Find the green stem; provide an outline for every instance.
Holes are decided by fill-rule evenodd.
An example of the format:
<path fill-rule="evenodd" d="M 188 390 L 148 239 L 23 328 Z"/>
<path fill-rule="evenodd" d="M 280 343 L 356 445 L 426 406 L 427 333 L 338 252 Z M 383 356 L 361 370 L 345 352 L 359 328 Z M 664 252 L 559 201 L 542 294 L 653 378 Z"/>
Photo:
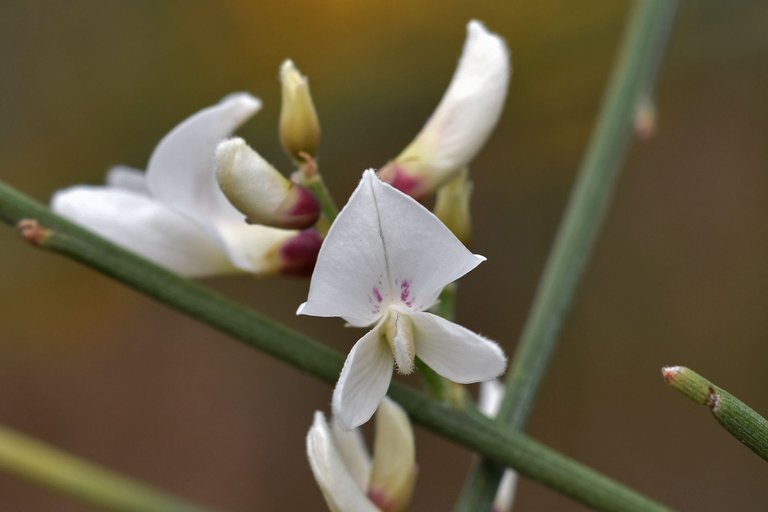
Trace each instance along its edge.
<path fill-rule="evenodd" d="M 43 248 L 57 252 L 87 265 L 249 345 L 329 383 L 335 383 L 343 364 L 343 356 L 330 348 L 277 323 L 198 284 L 184 279 L 129 252 L 56 215 L 49 209 L 0 182 L 0 219 L 12 225 L 22 225 L 22 235 L 29 241 Z M 514 467 L 521 473 L 585 504 L 603 510 L 632 511 L 660 511 L 666 508 L 631 490 L 536 442 L 517 432 L 509 431 L 485 417 L 470 410 L 462 411 L 439 403 L 399 383 L 392 383 L 389 394 L 401 404 L 415 422 L 504 466 Z"/>
<path fill-rule="evenodd" d="M 14 475 L 31 481 L 47 488 L 96 506 L 111 510 L 125 512 L 204 512 L 209 509 L 187 503 L 148 487 L 140 483 L 80 459 L 0 425 L 0 468 Z"/>
<path fill-rule="evenodd" d="M 617 61 L 601 107 L 598 120 L 581 166 L 557 235 L 538 287 L 532 307 L 521 335 L 506 384 L 506 393 L 498 415 L 499 419 L 523 430 L 525 426 L 537 392 L 557 345 L 558 336 L 600 227 L 633 133 L 637 103 L 650 95 L 678 3 L 674 0 L 637 0 L 631 14 Z M 456 510 L 464 512 L 489 510 L 502 473 L 501 468 L 481 462 L 471 473 L 465 485 Z"/>
<path fill-rule="evenodd" d="M 322 215 L 325 221 L 324 225 L 327 226 L 324 230 L 324 234 L 327 234 L 328 229 L 335 219 L 338 214 L 338 209 L 332 196 L 320 174 L 317 174 L 304 180 L 302 184 L 311 190 L 315 195 L 319 202 Z"/>
<path fill-rule="evenodd" d="M 720 424 L 733 436 L 762 458 L 768 461 L 768 420 L 737 398 L 688 368 L 678 366 L 662 368 L 662 373 L 667 383 L 695 402 L 707 406 Z"/>

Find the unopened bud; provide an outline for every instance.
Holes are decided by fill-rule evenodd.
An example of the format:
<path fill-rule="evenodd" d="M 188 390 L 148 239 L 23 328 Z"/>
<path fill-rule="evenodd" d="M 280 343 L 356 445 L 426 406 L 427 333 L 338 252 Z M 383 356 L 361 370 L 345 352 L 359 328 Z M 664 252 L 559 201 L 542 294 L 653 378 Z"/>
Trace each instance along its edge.
<path fill-rule="evenodd" d="M 221 190 L 234 207 L 246 216 L 246 220 L 251 223 L 290 229 L 300 229 L 312 226 L 318 219 L 320 210 L 318 201 L 309 190 L 288 180 L 252 149 L 241 138 L 233 138 L 219 144 L 216 151 L 216 176 Z"/>
<path fill-rule="evenodd" d="M 310 156 L 315 156 L 319 147 L 321 131 L 317 114 L 311 97 L 307 78 L 299 72 L 291 60 L 287 60 L 281 65 L 280 76 L 282 87 L 282 105 L 279 123 L 279 132 L 282 145 L 285 150 L 294 160 L 303 161 L 301 153 L 305 153 Z"/>
<path fill-rule="evenodd" d="M 395 512 L 406 510 L 410 502 L 417 475 L 417 467 L 415 461 L 415 446 L 413 434 L 409 419 L 401 407 L 391 400 L 385 397 L 380 404 L 376 414 L 376 432 L 374 444 L 374 455 L 368 496 L 382 511 Z"/>
<path fill-rule="evenodd" d="M 293 237 L 286 241 L 279 249 L 279 256 L 281 264 L 280 269 L 280 273 L 284 275 L 303 277 L 308 277 L 312 275 L 320 248 L 323 240 L 317 230 L 311 228 L 299 232 Z"/>
<path fill-rule="evenodd" d="M 470 207 L 470 201 L 473 188 L 473 184 L 468 175 L 468 171 L 465 167 L 460 173 L 438 189 L 434 212 L 437 217 L 449 228 L 460 241 L 466 245 L 471 240 L 472 230 L 472 225 Z"/>

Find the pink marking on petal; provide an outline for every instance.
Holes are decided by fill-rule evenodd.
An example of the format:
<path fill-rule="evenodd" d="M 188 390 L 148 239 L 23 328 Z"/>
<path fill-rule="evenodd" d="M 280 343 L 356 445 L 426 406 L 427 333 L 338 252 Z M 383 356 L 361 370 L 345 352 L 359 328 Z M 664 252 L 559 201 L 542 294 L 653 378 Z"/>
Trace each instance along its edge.
<path fill-rule="evenodd" d="M 367 494 L 369 499 L 381 510 L 387 512 L 385 511 L 391 510 L 394 505 L 393 500 L 386 496 L 386 495 L 383 491 L 374 489 L 370 489 Z"/>
<path fill-rule="evenodd" d="M 373 291 L 376 301 L 380 303 L 383 301 L 383 298 L 378 288 L 374 286 Z"/>
<path fill-rule="evenodd" d="M 410 307 L 413 306 L 414 300 L 410 295 L 410 280 L 403 280 L 401 284 L 400 283 L 401 293 L 400 298 L 403 303 Z"/>
<path fill-rule="evenodd" d="M 391 185 L 402 192 L 409 195 L 415 199 L 419 200 L 425 197 L 428 192 L 425 188 L 423 179 L 409 175 L 405 169 L 395 162 L 391 162 L 379 170 L 379 176 L 381 180 Z"/>
<path fill-rule="evenodd" d="M 323 240 L 319 233 L 314 229 L 308 229 L 300 232 L 292 238 L 287 241 L 280 249 L 280 254 L 282 262 L 281 274 L 286 275 L 309 277 L 313 271 L 318 253 Z"/>

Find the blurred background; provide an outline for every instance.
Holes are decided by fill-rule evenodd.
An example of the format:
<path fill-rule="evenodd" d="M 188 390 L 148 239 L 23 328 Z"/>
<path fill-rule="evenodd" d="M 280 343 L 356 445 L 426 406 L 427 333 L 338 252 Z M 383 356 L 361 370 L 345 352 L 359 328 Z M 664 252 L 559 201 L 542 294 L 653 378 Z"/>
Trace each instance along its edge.
<path fill-rule="evenodd" d="M 278 65 L 290 56 L 309 77 L 324 131 L 320 165 L 338 201 L 343 203 L 365 168 L 384 164 L 408 143 L 436 105 L 453 72 L 469 18 L 478 18 L 504 37 L 512 50 L 514 71 L 506 109 L 494 135 L 474 163 L 476 235 L 473 248 L 489 260 L 460 283 L 458 321 L 498 341 L 512 354 L 596 113 L 630 3 L 605 0 L 576 4 L 568 1 L 516 2 L 189 1 L 3 0 L 0 9 L 0 178 L 45 202 L 56 189 L 77 183 L 100 183 L 107 167 L 120 162 L 143 169 L 155 144 L 175 123 L 233 91 L 250 90 L 266 105 L 239 133 L 279 168 L 290 170 L 276 133 L 279 104 Z M 528 429 L 531 436 L 682 511 L 763 510 L 768 506 L 765 463 L 722 431 L 707 412 L 663 385 L 659 370 L 665 364 L 684 364 L 696 369 L 764 413 L 768 412 L 768 229 L 768 3 L 722 2 L 707 0 L 682 4 L 658 84 L 659 125 L 655 138 L 635 143 Z M 28 248 L 10 228 L 0 226 L 0 421 L 67 450 L 206 505 L 233 512 L 259 510 L 325 510 L 304 455 L 304 438 L 315 410 L 329 410 L 331 388 L 70 261 Z M 340 319 L 295 318 L 295 307 L 306 298 L 307 280 L 228 277 L 205 283 L 345 352 L 363 331 L 343 328 Z M 419 475 L 413 510 L 451 510 L 472 454 L 417 428 Z M 0 473 L 0 509 L 12 511 L 86 511 L 86 507 Z M 586 510 L 533 482 L 521 481 L 516 510 Z"/>

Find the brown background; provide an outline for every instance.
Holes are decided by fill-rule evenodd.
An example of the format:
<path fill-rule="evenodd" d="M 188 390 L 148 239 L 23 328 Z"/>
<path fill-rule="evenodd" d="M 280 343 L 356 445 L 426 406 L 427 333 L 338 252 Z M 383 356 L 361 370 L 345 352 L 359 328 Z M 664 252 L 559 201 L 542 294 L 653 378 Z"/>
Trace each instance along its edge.
<path fill-rule="evenodd" d="M 234 90 L 249 90 L 263 98 L 266 108 L 240 131 L 267 158 L 287 171 L 275 131 L 279 105 L 277 68 L 289 56 L 309 75 L 324 130 L 322 165 L 330 187 L 343 203 L 363 168 L 379 165 L 400 152 L 435 106 L 450 77 L 470 18 L 479 18 L 506 38 L 513 52 L 514 73 L 506 110 L 494 135 L 472 167 L 476 185 L 476 250 L 489 260 L 461 282 L 459 317 L 461 323 L 499 341 L 511 355 L 598 107 L 629 3 L 625 2 L 383 2 L 45 1 L 3 1 L 0 6 L 0 177 L 45 202 L 56 189 L 75 183 L 99 183 L 107 167 L 117 162 L 143 167 L 155 143 L 178 121 Z M 699 1 L 683 4 L 658 86 L 659 127 L 656 138 L 634 146 L 530 424 L 531 436 L 682 510 L 764 510 L 768 504 L 766 464 L 723 432 L 707 414 L 663 385 L 658 370 L 664 364 L 686 364 L 702 372 L 764 412 L 768 412 L 768 269 L 768 102 L 768 3 Z M 304 437 L 314 410 L 328 408 L 330 388 L 71 262 L 29 249 L 8 228 L 0 228 L 0 422 L 189 498 L 228 511 L 325 509 L 304 457 Z M 344 329 L 338 320 L 293 317 L 306 292 L 306 281 L 240 277 L 208 280 L 209 285 L 346 352 L 362 331 Z M 467 452 L 419 429 L 417 450 L 421 468 L 414 510 L 450 510 L 471 457 Z M 0 473 L 0 510 L 90 510 Z M 585 510 L 537 484 L 522 481 L 517 510 Z"/>

